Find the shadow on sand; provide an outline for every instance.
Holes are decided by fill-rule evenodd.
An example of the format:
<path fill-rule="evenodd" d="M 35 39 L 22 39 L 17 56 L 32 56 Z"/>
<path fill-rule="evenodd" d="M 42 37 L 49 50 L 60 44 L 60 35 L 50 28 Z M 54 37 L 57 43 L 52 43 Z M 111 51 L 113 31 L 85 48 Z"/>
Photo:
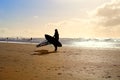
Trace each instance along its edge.
<path fill-rule="evenodd" d="M 52 53 L 56 53 L 56 51 L 52 51 L 44 50 L 35 50 L 33 54 L 31 55 L 46 55 Z"/>

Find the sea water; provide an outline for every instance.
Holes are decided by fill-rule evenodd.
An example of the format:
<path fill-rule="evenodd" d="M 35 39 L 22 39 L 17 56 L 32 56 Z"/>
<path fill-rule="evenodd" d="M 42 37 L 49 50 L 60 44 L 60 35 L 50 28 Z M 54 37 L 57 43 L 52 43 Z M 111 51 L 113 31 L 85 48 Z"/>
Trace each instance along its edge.
<path fill-rule="evenodd" d="M 81 47 L 90 47 L 105 48 L 120 48 L 120 39 L 116 38 L 118 39 L 108 38 L 101 38 L 103 39 L 99 38 L 60 38 L 60 42 L 64 45 L 62 46 L 66 46 Z M 46 39 L 42 38 L 31 38 L 33 39 L 29 38 L 0 38 L 0 42 L 14 43 L 27 44 L 37 44 L 42 42 Z"/>

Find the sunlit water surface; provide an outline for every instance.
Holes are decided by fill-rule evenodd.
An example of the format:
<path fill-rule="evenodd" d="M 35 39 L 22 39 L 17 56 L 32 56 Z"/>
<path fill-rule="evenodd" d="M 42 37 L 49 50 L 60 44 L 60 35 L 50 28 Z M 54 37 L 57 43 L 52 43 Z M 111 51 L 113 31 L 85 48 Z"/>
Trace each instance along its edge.
<path fill-rule="evenodd" d="M 108 42 L 101 42 L 89 41 L 86 41 L 82 42 L 74 42 L 73 41 L 72 46 L 81 47 L 91 47 L 104 48 L 119 48 L 120 46 L 120 44 L 116 43 Z M 119 45 L 119 46 L 118 47 L 118 45 Z"/>
<path fill-rule="evenodd" d="M 92 39 L 78 38 L 60 38 L 60 42 L 61 42 L 63 46 L 79 47 L 85 47 L 100 48 L 120 48 L 120 39 L 110 39 L 112 38 L 104 39 L 94 39 L 96 38 Z M 9 39 L 4 38 L 0 38 L 0 42 L 14 43 L 25 44 L 38 44 L 44 41 L 46 39 L 42 38 L 32 38 L 32 41 L 31 38 L 7 38 Z"/>

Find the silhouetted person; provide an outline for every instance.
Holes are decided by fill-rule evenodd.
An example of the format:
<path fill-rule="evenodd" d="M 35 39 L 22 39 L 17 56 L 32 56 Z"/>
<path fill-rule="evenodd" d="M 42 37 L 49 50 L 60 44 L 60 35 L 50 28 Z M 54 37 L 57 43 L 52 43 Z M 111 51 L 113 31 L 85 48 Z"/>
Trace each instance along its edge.
<path fill-rule="evenodd" d="M 30 41 L 32 43 L 33 38 L 31 36 Z"/>
<path fill-rule="evenodd" d="M 59 41 L 59 34 L 57 29 L 55 29 L 55 32 L 53 37 L 49 35 L 45 34 L 45 37 L 48 41 L 49 42 L 54 45 L 55 49 L 55 51 L 57 51 L 57 47 L 62 47 L 62 45 Z"/>
<path fill-rule="evenodd" d="M 32 37 L 30 39 L 32 42 Z"/>
<path fill-rule="evenodd" d="M 37 47 L 39 47 L 44 46 L 49 44 L 53 44 L 55 48 L 55 51 L 57 51 L 57 47 L 62 47 L 62 45 L 59 41 L 59 34 L 57 29 L 55 29 L 55 31 L 54 36 L 51 36 L 47 34 L 45 34 L 45 37 L 47 41 L 44 41 L 36 46 Z"/>
<path fill-rule="evenodd" d="M 8 43 L 8 36 L 6 39 Z"/>
<path fill-rule="evenodd" d="M 57 40 L 59 40 L 59 34 L 57 29 L 55 29 L 54 38 Z"/>
<path fill-rule="evenodd" d="M 57 29 L 55 29 L 54 37 L 55 39 L 56 40 L 55 43 L 58 43 L 56 41 L 58 41 L 59 39 L 59 34 Z M 55 48 L 55 51 L 57 51 L 57 45 L 58 44 L 53 44 Z"/>

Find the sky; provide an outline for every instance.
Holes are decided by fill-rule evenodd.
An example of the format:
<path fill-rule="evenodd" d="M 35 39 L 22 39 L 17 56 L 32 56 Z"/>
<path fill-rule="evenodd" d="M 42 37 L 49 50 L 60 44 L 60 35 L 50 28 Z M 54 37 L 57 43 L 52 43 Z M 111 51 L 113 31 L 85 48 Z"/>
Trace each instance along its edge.
<path fill-rule="evenodd" d="M 58 29 L 60 36 L 60 37 L 65 38 L 112 38 L 120 38 L 120 0 L 0 0 L 0 37 L 44 37 L 44 34 L 48 34 L 53 35 L 55 29 Z"/>

